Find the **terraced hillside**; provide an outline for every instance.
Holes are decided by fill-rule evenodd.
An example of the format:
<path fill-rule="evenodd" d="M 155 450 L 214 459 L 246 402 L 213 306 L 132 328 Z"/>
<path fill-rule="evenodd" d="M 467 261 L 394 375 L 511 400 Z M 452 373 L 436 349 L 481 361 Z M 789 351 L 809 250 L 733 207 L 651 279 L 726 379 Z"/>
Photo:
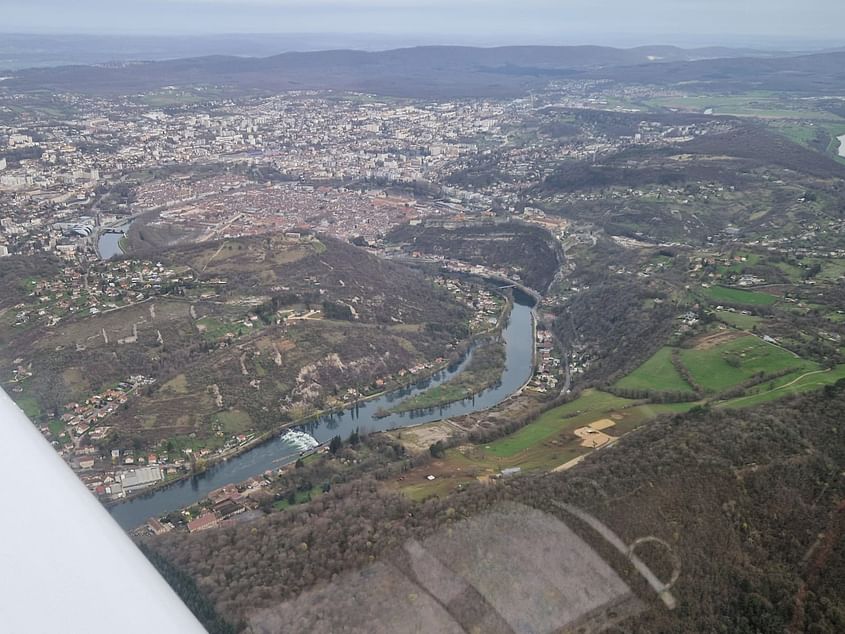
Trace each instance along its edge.
<path fill-rule="evenodd" d="M 158 254 L 158 259 L 127 273 L 114 273 L 120 261 L 87 271 L 87 291 L 78 273 L 68 272 L 68 291 L 55 290 L 35 275 L 18 309 L 7 309 L 0 316 L 4 345 L 0 351 L 0 372 L 6 388 L 41 424 L 55 421 L 58 432 L 68 403 L 82 403 L 137 374 L 155 381 L 135 391 L 119 407 L 102 405 L 112 432 L 101 442 L 118 446 L 150 446 L 165 440 L 177 447 L 214 448 L 233 434 L 263 431 L 377 389 L 376 381 L 389 386 L 401 370 L 448 356 L 468 335 L 469 309 L 419 273 L 395 263 L 383 261 L 345 243 L 329 238 L 286 239 L 278 235 L 209 243 Z M 65 292 L 76 297 L 66 311 Z M 27 306 L 41 306 L 43 317 Z"/>

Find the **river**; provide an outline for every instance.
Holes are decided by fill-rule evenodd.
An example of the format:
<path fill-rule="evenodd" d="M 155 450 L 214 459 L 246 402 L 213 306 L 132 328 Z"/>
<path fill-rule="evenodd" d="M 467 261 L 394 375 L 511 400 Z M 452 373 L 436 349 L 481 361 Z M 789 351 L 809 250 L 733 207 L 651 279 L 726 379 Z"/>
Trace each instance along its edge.
<path fill-rule="evenodd" d="M 120 246 L 120 241 L 124 236 L 123 231 L 127 231 L 132 222 L 131 220 L 112 228 L 123 232 L 119 233 L 101 233 L 97 244 L 101 259 L 106 260 L 124 253 Z"/>
<path fill-rule="evenodd" d="M 837 137 L 839 141 L 838 155 L 845 158 L 845 135 L 840 135 L 842 136 Z"/>
<path fill-rule="evenodd" d="M 335 434 L 347 439 L 356 428 L 371 431 L 379 431 L 421 424 L 480 411 L 497 405 L 525 384 L 533 373 L 534 334 L 533 299 L 515 290 L 515 302 L 503 334 L 506 348 L 506 364 L 500 382 L 473 397 L 440 407 L 395 414 L 380 418 L 374 416 L 379 410 L 389 409 L 405 399 L 446 381 L 462 371 L 471 358 L 471 351 L 461 362 L 409 387 L 394 391 L 335 414 L 325 416 L 294 429 L 308 433 L 321 443 L 328 442 Z M 230 483 L 235 483 L 297 460 L 300 450 L 277 435 L 272 439 L 210 468 L 202 474 L 119 504 L 110 509 L 111 515 L 127 531 L 149 519 L 189 505 L 204 497 L 213 490 Z"/>

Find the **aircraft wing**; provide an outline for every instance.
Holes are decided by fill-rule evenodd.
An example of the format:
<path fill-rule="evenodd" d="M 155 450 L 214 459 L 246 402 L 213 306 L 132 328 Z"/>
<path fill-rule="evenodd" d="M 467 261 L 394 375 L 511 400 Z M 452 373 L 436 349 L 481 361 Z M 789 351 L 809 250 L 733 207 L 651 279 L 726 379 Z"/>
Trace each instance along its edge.
<path fill-rule="evenodd" d="M 12 633 L 36 633 L 77 632 L 91 634 L 170 632 L 187 633 L 204 631 L 201 625 L 150 563 L 5 392 L 0 388 L 0 487 L 3 508 L 0 530 L 0 630 Z"/>

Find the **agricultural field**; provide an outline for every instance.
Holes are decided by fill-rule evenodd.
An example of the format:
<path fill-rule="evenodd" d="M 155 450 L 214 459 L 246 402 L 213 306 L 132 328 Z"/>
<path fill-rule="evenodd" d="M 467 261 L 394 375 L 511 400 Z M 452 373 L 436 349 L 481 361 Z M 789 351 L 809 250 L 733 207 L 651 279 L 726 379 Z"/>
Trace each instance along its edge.
<path fill-rule="evenodd" d="M 774 267 L 782 272 L 786 275 L 790 282 L 796 283 L 801 281 L 805 273 L 806 269 L 796 264 L 782 261 L 772 263 Z"/>
<path fill-rule="evenodd" d="M 814 109 L 802 104 L 797 104 L 774 93 L 763 91 L 755 91 L 744 94 L 730 95 L 690 95 L 655 97 L 640 103 L 656 109 L 673 109 L 689 112 L 707 112 L 714 115 L 726 115 L 755 117 L 765 119 L 776 119 L 830 122 L 834 124 L 842 122 L 841 118 L 829 112 Z"/>
<path fill-rule="evenodd" d="M 613 387 L 650 392 L 691 393 L 692 389 L 672 362 L 672 353 L 677 353 L 692 382 L 706 393 L 703 399 L 677 403 L 658 403 L 621 397 L 596 389 L 585 390 L 577 399 L 548 411 L 514 433 L 486 444 L 460 446 L 448 450 L 431 464 L 406 473 L 396 486 L 412 499 L 423 499 L 432 495 L 444 495 L 475 480 L 484 481 L 509 468 L 518 467 L 523 471 L 543 471 L 567 469 L 582 457 L 661 415 L 683 413 L 724 392 L 727 400 L 712 402 L 712 407 L 743 408 L 832 384 L 845 376 L 845 364 L 826 371 L 819 365 L 758 337 L 723 326 L 694 338 L 687 348 L 663 347 Z M 432 435 L 422 434 L 421 439 L 441 439 L 450 431 L 441 427 Z M 411 428 L 402 432 L 398 439 L 415 434 Z M 725 311 L 726 317 L 746 317 Z"/>
<path fill-rule="evenodd" d="M 841 282 L 843 277 L 845 277 L 845 259 L 830 258 L 816 261 L 822 269 L 815 277 L 816 279 L 834 283 Z M 816 264 L 815 260 L 812 264 Z"/>
<path fill-rule="evenodd" d="M 763 318 L 753 315 L 746 315 L 741 313 L 724 310 L 718 310 L 713 312 L 717 318 L 731 326 L 743 330 L 750 330 L 755 326 L 763 322 Z"/>
<path fill-rule="evenodd" d="M 839 142 L 838 137 L 845 134 L 845 124 L 839 119 L 828 121 L 819 120 L 798 122 L 782 121 L 772 122 L 773 129 L 795 142 L 828 155 L 840 162 L 845 162 L 839 154 Z"/>
<path fill-rule="evenodd" d="M 678 372 L 671 361 L 672 349 L 665 346 L 633 372 L 617 382 L 616 387 L 626 389 L 686 392 L 693 389 Z"/>
<path fill-rule="evenodd" d="M 448 450 L 442 459 L 437 459 L 431 464 L 408 472 L 397 485 L 402 492 L 413 499 L 423 499 L 432 495 L 442 495 L 475 480 L 485 481 L 507 468 L 518 467 L 523 471 L 565 469 L 571 462 L 611 442 L 619 436 L 662 414 L 680 413 L 689 410 L 696 403 L 664 404 L 653 404 L 618 397 L 599 390 L 588 389 L 576 400 L 551 410 L 513 434 L 483 445 L 466 445 Z M 435 475 L 435 480 L 427 480 L 428 475 Z M 404 436 L 413 430 L 402 431 Z"/>
<path fill-rule="evenodd" d="M 563 430 L 576 426 L 580 423 L 586 424 L 591 417 L 611 411 L 623 409 L 637 402 L 625 399 L 597 390 L 587 390 L 581 397 L 569 403 L 545 413 L 536 420 L 515 433 L 487 445 L 487 451 L 492 455 L 501 458 L 509 458 L 539 444 Z"/>
<path fill-rule="evenodd" d="M 729 288 L 721 286 L 712 286 L 704 289 L 704 295 L 712 301 L 733 304 L 740 304 L 758 306 L 768 306 L 773 304 L 777 301 L 778 297 L 766 293 Z"/>
<path fill-rule="evenodd" d="M 745 408 L 755 406 L 782 398 L 786 396 L 813 391 L 835 383 L 839 380 L 845 378 L 845 365 L 839 365 L 831 369 L 801 370 L 762 384 L 755 392 L 749 395 L 728 400 L 720 404 L 721 407 L 734 408 Z"/>
<path fill-rule="evenodd" d="M 713 336 L 702 338 L 693 348 L 680 350 L 681 360 L 695 381 L 704 389 L 717 393 L 733 387 L 761 373 L 769 374 L 790 368 L 812 370 L 817 368 L 816 364 L 801 359 L 794 354 L 775 345 L 768 343 L 757 337 L 748 335 L 743 336 L 738 333 L 729 333 L 737 337 L 727 337 L 715 341 Z"/>

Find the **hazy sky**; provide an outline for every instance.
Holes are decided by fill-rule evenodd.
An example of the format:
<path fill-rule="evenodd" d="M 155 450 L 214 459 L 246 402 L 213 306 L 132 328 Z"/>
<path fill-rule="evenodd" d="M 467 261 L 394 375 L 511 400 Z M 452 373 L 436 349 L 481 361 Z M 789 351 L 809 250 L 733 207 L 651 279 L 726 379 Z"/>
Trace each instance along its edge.
<path fill-rule="evenodd" d="M 457 41 L 465 37 L 500 42 L 559 42 L 635 43 L 639 41 L 737 43 L 754 43 L 773 38 L 795 41 L 845 42 L 845 0 L 0 0 L 1 31 L 8 32 L 234 33 L 327 33 L 426 34 Z"/>

